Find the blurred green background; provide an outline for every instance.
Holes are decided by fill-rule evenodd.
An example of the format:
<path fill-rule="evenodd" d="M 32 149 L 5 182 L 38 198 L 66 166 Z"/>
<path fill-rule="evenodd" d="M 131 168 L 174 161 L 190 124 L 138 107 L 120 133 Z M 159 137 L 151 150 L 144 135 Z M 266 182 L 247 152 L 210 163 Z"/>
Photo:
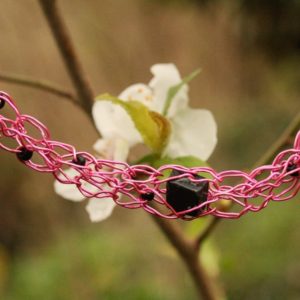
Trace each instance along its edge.
<path fill-rule="evenodd" d="M 201 66 L 203 71 L 190 85 L 191 106 L 210 109 L 215 116 L 219 127 L 217 148 L 209 161 L 218 171 L 227 168 L 249 168 L 280 134 L 300 108 L 300 1 L 294 0 L 255 1 L 181 0 L 156 1 L 152 0 L 60 0 L 59 4 L 85 69 L 96 93 L 109 92 L 116 95 L 129 85 L 136 82 L 148 82 L 151 77 L 148 67 L 157 62 L 174 62 L 184 76 Z M 141 210 L 130 211 L 117 207 L 110 219 L 97 225 L 89 222 L 83 203 L 72 203 L 58 197 L 53 190 L 53 178 L 49 175 L 42 175 L 25 168 L 10 154 L 1 151 L 0 158 L 0 298 L 5 300 L 34 299 L 196 299 L 194 288 L 184 267 L 150 218 Z M 271 203 L 267 209 L 257 214 L 250 213 L 239 220 L 224 221 L 214 234 L 213 241 L 217 249 L 220 277 L 229 299 L 300 299 L 300 232 L 300 207 L 298 198 L 285 203 Z M 0 22 L 1 36 L 0 59 L 0 74 L 12 73 L 52 81 L 72 91 L 71 84 L 49 29 L 37 1 L 33 0 L 21 1 L 0 0 Z M 1 88 L 13 96 L 24 113 L 31 114 L 48 125 L 54 139 L 58 139 L 90 151 L 98 135 L 84 113 L 70 103 L 47 93 L 16 85 L 0 82 Z"/>

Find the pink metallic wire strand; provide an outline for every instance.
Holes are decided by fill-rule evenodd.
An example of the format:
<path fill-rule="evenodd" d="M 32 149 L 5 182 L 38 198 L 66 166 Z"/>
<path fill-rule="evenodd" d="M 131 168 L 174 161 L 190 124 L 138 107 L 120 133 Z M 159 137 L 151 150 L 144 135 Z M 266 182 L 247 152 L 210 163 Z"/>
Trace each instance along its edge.
<path fill-rule="evenodd" d="M 248 173 L 237 170 L 230 170 L 219 172 L 207 167 L 198 167 L 188 168 L 177 165 L 165 165 L 157 169 L 147 165 L 130 165 L 126 163 L 109 160 L 99 159 L 86 152 L 79 152 L 71 145 L 56 141 L 50 140 L 50 134 L 46 126 L 31 116 L 21 114 L 9 95 L 0 91 L 0 99 L 8 104 L 15 113 L 15 119 L 10 119 L 0 114 L 0 148 L 16 154 L 20 152 L 19 147 L 23 146 L 34 153 L 33 159 L 21 162 L 36 171 L 50 173 L 60 182 L 66 184 L 75 184 L 82 194 L 87 198 L 94 197 L 101 198 L 110 197 L 120 206 L 131 209 L 142 208 L 149 213 L 165 218 L 172 219 L 180 218 L 190 220 L 195 218 L 186 214 L 196 210 L 201 212 L 196 218 L 207 215 L 225 218 L 238 218 L 250 211 L 256 212 L 266 207 L 270 201 L 285 201 L 295 196 L 299 192 L 300 186 L 299 180 L 300 166 L 300 131 L 297 132 L 293 148 L 280 152 L 274 159 L 272 164 L 261 166 Z M 209 181 L 209 189 L 207 201 L 185 211 L 176 212 L 165 200 L 166 189 L 165 185 L 168 181 L 187 176 L 191 180 L 197 182 Z M 227 200 L 236 204 L 231 212 L 217 204 L 222 200 Z M 40 134 L 40 138 L 35 138 L 27 134 L 28 125 L 34 127 Z M 86 158 L 86 164 L 82 166 L 74 163 L 78 154 Z M 143 200 L 140 195 L 145 193 L 153 193 L 155 198 L 151 201 Z M 237 179 L 240 183 L 231 186 L 223 182 L 228 179 Z M 16 146 L 10 147 L 2 143 L 9 138 L 16 142 Z M 179 170 L 183 174 L 171 177 L 166 176 L 173 170 Z M 65 171 L 70 168 L 76 171 L 76 176 L 69 177 Z M 195 173 L 204 177 L 200 179 L 194 177 Z M 37 154 L 42 162 L 35 162 Z M 290 165 L 294 166 L 294 170 L 288 171 Z"/>

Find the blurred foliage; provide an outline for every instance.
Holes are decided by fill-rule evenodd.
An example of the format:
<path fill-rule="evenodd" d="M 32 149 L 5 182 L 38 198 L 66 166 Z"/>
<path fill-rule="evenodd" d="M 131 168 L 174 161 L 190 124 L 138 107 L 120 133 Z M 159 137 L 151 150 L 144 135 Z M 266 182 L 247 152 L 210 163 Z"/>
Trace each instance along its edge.
<path fill-rule="evenodd" d="M 192 287 L 188 289 L 187 278 L 181 275 L 181 267 L 171 266 L 174 256 L 164 256 L 165 263 L 161 264 L 162 254 L 157 245 L 153 245 L 153 238 L 145 239 L 145 236 L 133 236 L 130 241 L 124 236 L 117 234 L 111 234 L 108 229 L 97 231 L 92 229 L 75 232 L 57 244 L 31 258 L 19 258 L 14 265 L 12 271 L 14 278 L 9 291 L 3 299 L 56 299 L 60 300 L 79 299 L 181 299 L 194 297 Z M 174 281 L 178 281 L 178 286 L 174 290 Z"/>
<path fill-rule="evenodd" d="M 276 59 L 292 55 L 299 54 L 300 50 L 300 24 L 299 20 L 300 10 L 300 0 L 275 0 L 271 1 L 267 0 L 255 0 L 253 1 L 239 0 L 240 4 L 239 9 L 243 12 L 242 17 L 240 20 L 244 42 L 246 47 L 252 44 L 266 50 L 268 54 L 271 58 Z"/>
<path fill-rule="evenodd" d="M 189 5 L 197 5 L 201 7 L 206 6 L 204 5 L 210 4 L 219 0 L 144 0 L 150 2 L 158 2 L 163 5 L 180 5 L 184 6 Z"/>
<path fill-rule="evenodd" d="M 149 81 L 149 67 L 156 62 L 175 62 L 182 74 L 188 74 L 200 65 L 203 73 L 190 83 L 191 106 L 210 109 L 215 115 L 219 128 L 219 140 L 217 148 L 209 163 L 219 170 L 227 168 L 249 168 L 277 137 L 299 109 L 300 84 L 299 33 L 299 1 L 206 1 L 206 6 L 186 5 L 162 5 L 163 1 L 135 0 L 96 1 L 60 0 L 59 4 L 65 17 L 75 43 L 96 93 L 109 92 L 116 95 L 131 83 Z M 84 210 L 84 204 L 75 204 L 59 198 L 53 193 L 53 180 L 51 176 L 37 174 L 27 169 L 7 153 L 1 153 L 0 192 L 0 286 L 5 300 L 36 299 L 195 299 L 194 290 L 187 274 L 171 249 L 147 216 L 142 211 L 117 209 L 111 219 L 101 224 L 90 224 Z M 219 248 L 220 270 L 230 299 L 296 299 L 300 297 L 298 251 L 300 246 L 298 198 L 285 203 L 272 203 L 262 213 L 245 215 L 241 220 L 224 221 L 218 229 L 214 241 Z M 0 22 L 2 43 L 0 50 L 1 72 L 15 73 L 52 81 L 72 91 L 71 84 L 37 2 L 3 0 Z M 23 112 L 36 116 L 49 127 L 53 138 L 73 144 L 79 149 L 92 151 L 91 146 L 98 137 L 87 117 L 70 103 L 42 92 L 0 82 L 1 88 L 14 96 Z M 199 219 L 189 229 L 192 235 L 204 224 Z"/>
<path fill-rule="evenodd" d="M 230 7 L 233 15 L 236 26 L 237 32 L 245 51 L 251 51 L 259 49 L 267 53 L 269 57 L 275 60 L 290 55 L 300 54 L 300 24 L 299 20 L 300 10 L 300 0 L 250 0 L 185 0 L 144 0 L 150 3 L 154 1 L 164 5 L 179 6 L 183 7 L 190 6 L 204 10 L 208 9 L 213 10 L 217 7 Z"/>

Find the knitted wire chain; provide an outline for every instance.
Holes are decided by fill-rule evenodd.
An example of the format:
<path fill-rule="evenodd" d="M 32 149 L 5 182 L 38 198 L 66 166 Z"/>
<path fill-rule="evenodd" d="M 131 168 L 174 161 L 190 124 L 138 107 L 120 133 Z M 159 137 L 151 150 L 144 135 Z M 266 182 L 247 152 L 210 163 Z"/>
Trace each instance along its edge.
<path fill-rule="evenodd" d="M 196 167 L 188 168 L 177 165 L 165 165 L 157 169 L 147 165 L 130 165 L 126 163 L 96 158 L 87 152 L 79 152 L 72 146 L 68 144 L 51 140 L 49 132 L 46 126 L 32 116 L 21 114 L 10 96 L 4 92 L 0 92 L 0 108 L 7 104 L 15 114 L 15 118 L 11 119 L 0 114 L 0 148 L 15 154 L 27 166 L 36 171 L 50 173 L 60 182 L 66 184 L 75 184 L 80 192 L 87 198 L 95 197 L 100 198 L 110 197 L 119 205 L 129 209 L 142 208 L 149 213 L 163 218 L 174 219 L 178 218 L 189 220 L 207 215 L 211 215 L 224 218 L 238 218 L 249 211 L 259 211 L 267 206 L 270 201 L 284 201 L 296 196 L 300 188 L 300 130 L 296 135 L 294 147 L 283 151 L 278 154 L 270 165 L 261 166 L 248 173 L 237 170 L 230 170 L 218 172 L 208 167 Z M 167 184 L 184 178 L 192 184 L 197 185 L 206 184 L 208 188 L 204 199 L 195 206 L 178 211 L 166 200 Z M 230 211 L 220 204 L 223 200 L 227 200 L 236 205 Z M 225 180 L 238 180 L 239 184 L 233 185 L 225 184 Z M 66 170 L 71 168 L 76 172 L 76 176 L 68 176 Z M 39 134 L 38 138 L 31 136 L 28 131 L 37 130 Z M 12 139 L 15 146 L 10 146 Z"/>

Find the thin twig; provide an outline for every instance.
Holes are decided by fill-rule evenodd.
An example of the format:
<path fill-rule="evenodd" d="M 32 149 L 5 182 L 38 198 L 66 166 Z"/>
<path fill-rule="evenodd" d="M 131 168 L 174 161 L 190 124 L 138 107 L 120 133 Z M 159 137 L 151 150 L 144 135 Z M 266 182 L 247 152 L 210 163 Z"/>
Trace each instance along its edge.
<path fill-rule="evenodd" d="M 8 82 L 9 83 L 22 85 L 37 89 L 51 93 L 57 96 L 59 96 L 67 99 L 78 105 L 79 105 L 79 103 L 76 98 L 72 93 L 65 90 L 45 80 L 40 80 L 32 78 L 22 76 L 14 74 L 6 74 L 0 73 L 0 81 Z"/>
<path fill-rule="evenodd" d="M 60 12 L 56 4 L 56 0 L 39 0 L 39 1 L 57 44 L 58 48 L 59 48 L 64 62 L 68 71 L 70 77 L 77 92 L 77 95 L 79 100 L 87 112 L 90 113 L 94 102 L 94 95 L 90 84 L 84 72 L 73 46 L 68 29 L 65 24 L 63 17 Z"/>
<path fill-rule="evenodd" d="M 202 245 L 204 241 L 213 231 L 216 227 L 217 225 L 221 220 L 221 218 L 214 217 L 213 216 L 211 220 L 200 234 L 195 240 L 195 247 L 198 252 L 200 247 Z"/>
<path fill-rule="evenodd" d="M 290 138 L 296 135 L 297 132 L 300 128 L 300 112 L 298 112 L 298 113 L 289 124 L 280 136 L 271 146 L 259 160 L 254 164 L 254 168 L 258 167 L 259 166 L 267 164 L 272 161 L 276 154 L 277 153 L 284 147 L 289 144 L 290 144 Z"/>
<path fill-rule="evenodd" d="M 273 159 L 276 154 L 284 147 L 288 144 L 290 144 L 291 137 L 295 136 L 297 132 L 300 128 L 300 113 L 298 113 L 280 136 L 261 157 L 254 165 L 253 168 L 270 163 Z M 211 221 L 207 225 L 201 233 L 196 237 L 195 242 L 195 248 L 198 250 L 206 238 L 208 238 L 220 222 L 222 220 L 221 218 L 213 217 Z M 232 205 L 227 208 L 229 209 Z"/>

